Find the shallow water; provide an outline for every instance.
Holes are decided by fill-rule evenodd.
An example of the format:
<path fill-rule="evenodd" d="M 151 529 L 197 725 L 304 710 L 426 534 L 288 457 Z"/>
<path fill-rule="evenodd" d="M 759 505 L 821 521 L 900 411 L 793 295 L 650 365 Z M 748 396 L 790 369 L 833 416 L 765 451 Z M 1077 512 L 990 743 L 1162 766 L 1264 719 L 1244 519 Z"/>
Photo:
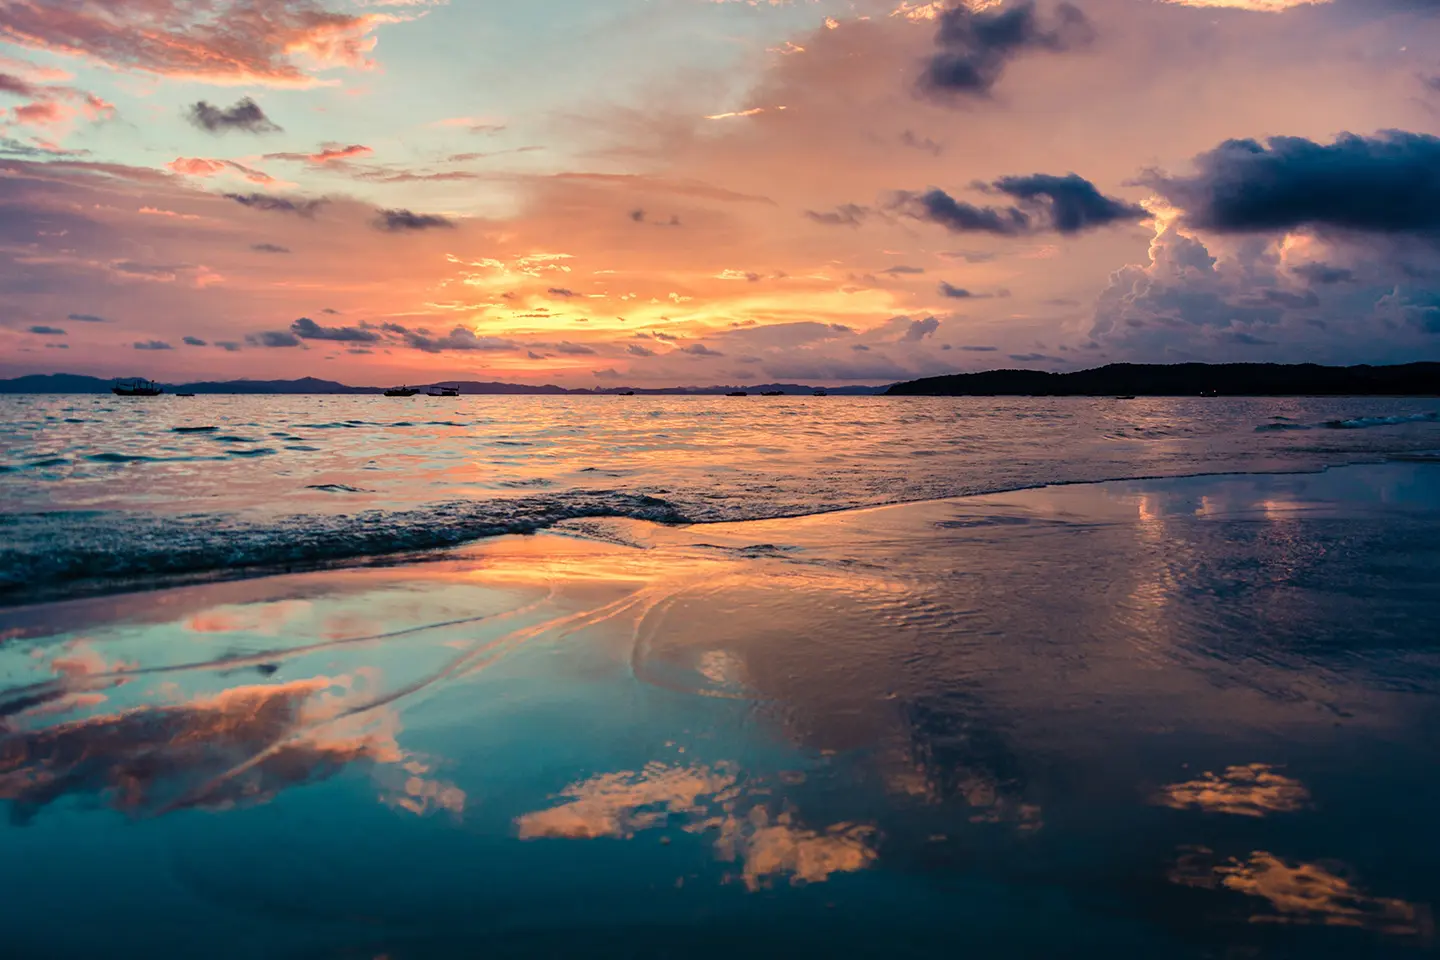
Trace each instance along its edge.
<path fill-rule="evenodd" d="M 1179 399 L 576 397 L 176 397 L 0 396 L 0 605 L 155 582 L 159 579 L 274 571 L 443 548 L 497 534 L 534 531 L 573 517 L 622 516 L 669 522 L 734 520 L 796 515 L 1076 481 L 1258 470 L 1298 470 L 1440 450 L 1440 402 L 1433 399 Z"/>
<path fill-rule="evenodd" d="M 616 517 L 567 521 L 538 536 L 489 539 L 422 566 L 302 574 L 14 608 L 1 613 L 0 794 L 11 816 L 0 837 L 0 895 L 14 956 L 366 957 L 788 955 L 1046 957 L 1404 957 L 1431 954 L 1440 881 L 1436 723 L 1440 718 L 1440 467 L 1395 462 L 1312 474 L 1192 478 L 1068 486 L 788 519 L 678 527 Z"/>

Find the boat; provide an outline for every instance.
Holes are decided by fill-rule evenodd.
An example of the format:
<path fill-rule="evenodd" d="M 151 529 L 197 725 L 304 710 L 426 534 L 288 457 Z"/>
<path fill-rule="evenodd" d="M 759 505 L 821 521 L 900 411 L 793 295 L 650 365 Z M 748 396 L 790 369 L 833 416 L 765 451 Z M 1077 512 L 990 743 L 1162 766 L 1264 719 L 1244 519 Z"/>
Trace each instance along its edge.
<path fill-rule="evenodd" d="M 427 395 L 431 397 L 460 397 L 459 388 L 452 386 L 441 386 L 437 385 L 432 387 L 427 391 Z"/>
<path fill-rule="evenodd" d="M 162 387 L 153 381 L 142 378 L 118 379 L 112 386 L 112 393 L 118 396 L 135 397 L 145 397 L 158 396 L 164 392 Z"/>
<path fill-rule="evenodd" d="M 780 391 L 766 391 L 762 393 L 762 396 L 769 397 L 780 396 L 784 396 L 784 391 Z"/>
<path fill-rule="evenodd" d="M 744 397 L 748 396 L 748 392 L 744 391 L 734 391 L 728 393 L 727 396 L 732 397 Z"/>
<path fill-rule="evenodd" d="M 812 395 L 816 397 L 823 397 L 827 396 L 827 391 L 823 388 L 818 388 L 813 391 Z"/>
<path fill-rule="evenodd" d="M 419 393 L 418 389 L 405 386 L 389 388 L 383 392 L 386 397 L 413 397 Z"/>
<path fill-rule="evenodd" d="M 180 392 L 173 395 L 180 398 L 194 398 L 196 394 L 189 392 Z"/>
<path fill-rule="evenodd" d="M 631 390 L 624 390 L 619 392 L 618 396 L 635 396 L 635 391 Z"/>

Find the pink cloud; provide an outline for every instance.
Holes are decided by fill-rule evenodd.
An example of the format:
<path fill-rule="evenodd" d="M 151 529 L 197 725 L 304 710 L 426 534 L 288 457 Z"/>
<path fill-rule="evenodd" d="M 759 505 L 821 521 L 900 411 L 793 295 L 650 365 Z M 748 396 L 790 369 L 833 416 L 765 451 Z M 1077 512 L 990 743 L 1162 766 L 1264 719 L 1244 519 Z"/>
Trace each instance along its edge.
<path fill-rule="evenodd" d="M 212 83 L 307 87 L 318 82 L 307 69 L 370 68 L 376 26 L 409 18 L 393 14 L 351 14 L 328 10 L 311 0 L 145 0 L 121 4 L 97 4 L 79 0 L 0 0 L 0 39 L 29 48 L 92 59 L 111 66 Z"/>
<path fill-rule="evenodd" d="M 192 158 L 180 157 L 166 164 L 167 169 L 187 176 L 200 177 L 209 177 L 228 171 L 235 171 L 251 182 L 261 184 L 272 184 L 276 179 L 261 171 L 230 160 L 203 158 Z"/>

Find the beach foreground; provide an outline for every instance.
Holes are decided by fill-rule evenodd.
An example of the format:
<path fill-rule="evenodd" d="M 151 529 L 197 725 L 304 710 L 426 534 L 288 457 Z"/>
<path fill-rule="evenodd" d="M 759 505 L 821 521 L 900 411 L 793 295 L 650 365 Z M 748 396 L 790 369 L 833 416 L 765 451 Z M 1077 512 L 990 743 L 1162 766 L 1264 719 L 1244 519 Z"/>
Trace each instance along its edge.
<path fill-rule="evenodd" d="M 1305 957 L 1410 956 L 1434 950 L 1432 907 L 1440 898 L 1440 779 L 1434 731 L 1440 712 L 1440 470 L 1430 463 L 1395 463 L 1310 474 L 1250 475 L 1075 485 L 786 519 L 675 527 L 622 519 L 567 521 L 542 534 L 482 541 L 437 562 L 219 583 L 1 610 L 0 859 L 0 908 L 13 956 L 416 957 L 539 955 L 670 956 L 752 955 Z"/>

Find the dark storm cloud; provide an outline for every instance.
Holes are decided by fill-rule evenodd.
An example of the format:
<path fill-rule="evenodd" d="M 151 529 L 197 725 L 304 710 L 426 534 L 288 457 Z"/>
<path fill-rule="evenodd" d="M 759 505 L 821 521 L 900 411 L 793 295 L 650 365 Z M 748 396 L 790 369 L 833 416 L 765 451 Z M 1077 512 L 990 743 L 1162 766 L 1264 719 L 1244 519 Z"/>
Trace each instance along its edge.
<path fill-rule="evenodd" d="M 844 204 L 832 211 L 820 212 L 809 210 L 805 210 L 805 216 L 813 221 L 824 225 L 857 227 L 861 225 L 871 212 L 867 207 L 854 204 Z"/>
<path fill-rule="evenodd" d="M 105 318 L 97 315 L 80 313 L 72 313 L 67 315 L 67 319 L 75 322 L 98 323 L 103 323 L 110 322 Z"/>
<path fill-rule="evenodd" d="M 994 182 L 995 188 L 1023 202 L 1045 201 L 1048 205 L 1051 227 L 1063 234 L 1070 234 L 1117 222 L 1131 222 L 1145 219 L 1148 215 L 1144 208 L 1101 194 L 1091 182 L 1073 173 L 1062 176 L 1042 174 L 1005 177 Z"/>
<path fill-rule="evenodd" d="M 406 209 L 399 208 L 380 210 L 373 224 L 377 229 L 387 232 L 396 233 L 418 231 L 435 228 L 453 228 L 454 224 L 448 219 L 442 216 L 429 214 L 418 214 Z"/>
<path fill-rule="evenodd" d="M 1295 137 L 1272 137 L 1263 143 L 1250 139 L 1227 141 L 1195 159 L 1197 174 L 1188 178 L 1152 174 L 1145 182 L 1185 211 L 1185 222 L 1194 227 L 1224 232 L 1265 232 L 1309 226 L 1375 234 L 1427 234 L 1440 239 L 1440 137 L 1390 130 L 1371 137 L 1343 134 L 1329 145 Z"/>
<path fill-rule="evenodd" d="M 38 335 L 61 336 L 66 335 L 66 330 L 50 326 L 36 325 L 28 328 L 29 333 Z"/>
<path fill-rule="evenodd" d="M 1137 222 L 1150 216 L 1143 207 L 1103 195 L 1091 182 L 1071 172 L 1063 176 L 1044 174 L 1004 177 L 980 187 L 988 192 L 999 192 L 1014 198 L 1017 203 L 1008 207 L 981 206 L 958 200 L 936 187 L 922 193 L 900 191 L 890 205 L 909 217 L 939 224 L 953 233 L 980 232 L 1007 237 L 1049 231 L 1070 235 L 1120 222 Z"/>
<path fill-rule="evenodd" d="M 375 343 L 381 340 L 381 335 L 373 331 L 352 327 L 327 327 L 319 324 L 307 317 L 302 317 L 291 323 L 290 332 L 302 339 L 342 342 Z"/>
<path fill-rule="evenodd" d="M 156 340 L 133 342 L 134 350 L 149 351 L 154 351 L 173 350 L 172 345 L 167 342 Z"/>
<path fill-rule="evenodd" d="M 975 11 L 966 6 L 957 6 L 941 13 L 935 41 L 940 50 L 929 59 L 920 81 L 921 89 L 934 97 L 956 94 L 979 96 L 988 94 L 1011 61 L 1028 51 L 1063 52 L 1087 46 L 1095 37 L 1094 28 L 1081 10 L 1070 3 L 1059 3 L 1047 23 L 1037 11 L 1035 3 L 1026 1 L 996 10 Z"/>
<path fill-rule="evenodd" d="M 224 197 L 249 208 L 269 212 L 292 213 L 307 217 L 313 216 L 315 211 L 326 202 L 322 199 L 289 198 L 259 193 L 242 194 L 228 193 Z"/>
<path fill-rule="evenodd" d="M 200 338 L 192 336 L 186 336 L 182 338 L 182 342 L 187 345 L 201 347 L 207 346 L 207 342 Z"/>
<path fill-rule="evenodd" d="M 287 247 L 271 243 L 259 243 L 251 245 L 251 250 L 256 252 L 278 254 L 287 254 L 292 251 Z"/>
<path fill-rule="evenodd" d="M 300 346 L 301 342 L 300 338 L 290 332 L 282 331 L 264 331 L 259 333 L 246 336 L 245 341 L 254 346 L 273 348 L 290 348 Z"/>
<path fill-rule="evenodd" d="M 228 108 L 218 107 L 202 100 L 186 108 L 186 117 L 195 126 L 213 133 L 222 133 L 233 130 L 255 133 L 277 132 L 282 129 L 267 117 L 259 105 L 246 96 Z"/>

